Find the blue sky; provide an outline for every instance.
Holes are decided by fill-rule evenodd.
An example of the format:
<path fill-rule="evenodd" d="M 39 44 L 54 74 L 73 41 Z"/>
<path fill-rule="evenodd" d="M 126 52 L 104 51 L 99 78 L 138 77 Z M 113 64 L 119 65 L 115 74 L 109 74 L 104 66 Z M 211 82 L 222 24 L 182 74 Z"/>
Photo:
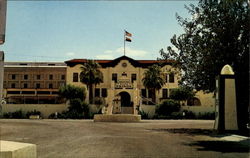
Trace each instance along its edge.
<path fill-rule="evenodd" d="M 34 1 L 9 1 L 7 9 L 7 17 L 6 40 L 5 44 L 0 47 L 5 53 L 5 61 L 63 61 L 75 58 L 102 59 L 113 59 L 123 55 L 124 28 L 132 34 L 132 42 L 126 42 L 126 55 L 135 59 L 156 59 L 159 55 L 159 50 L 170 45 L 170 39 L 175 34 L 180 34 L 184 31 L 179 25 L 176 19 L 175 14 L 177 13 L 183 17 L 191 18 L 184 6 L 191 3 L 195 4 L 197 1 L 138 1 L 134 2 L 128 1 L 92 1 Z"/>

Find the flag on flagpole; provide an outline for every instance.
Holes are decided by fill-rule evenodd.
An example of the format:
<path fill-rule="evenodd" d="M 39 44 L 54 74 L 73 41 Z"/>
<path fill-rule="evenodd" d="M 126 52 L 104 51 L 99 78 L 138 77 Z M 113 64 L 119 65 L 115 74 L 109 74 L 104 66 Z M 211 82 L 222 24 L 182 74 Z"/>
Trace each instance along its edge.
<path fill-rule="evenodd" d="M 132 41 L 130 38 L 126 37 L 125 41 L 130 42 Z"/>
<path fill-rule="evenodd" d="M 131 36 L 133 35 L 125 30 L 125 35 L 129 37 L 133 37 Z"/>
<path fill-rule="evenodd" d="M 124 34 L 124 57 L 126 55 L 125 46 L 126 41 L 127 42 L 131 42 L 132 40 L 131 38 L 132 36 L 133 35 L 125 30 L 123 31 L 125 31 Z"/>

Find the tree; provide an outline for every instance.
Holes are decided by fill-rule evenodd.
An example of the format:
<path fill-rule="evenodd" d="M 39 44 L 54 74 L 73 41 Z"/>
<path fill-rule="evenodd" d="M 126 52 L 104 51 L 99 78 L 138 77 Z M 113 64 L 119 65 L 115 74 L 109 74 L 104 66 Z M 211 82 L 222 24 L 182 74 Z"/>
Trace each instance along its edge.
<path fill-rule="evenodd" d="M 157 105 L 155 111 L 156 115 L 163 117 L 169 116 L 174 112 L 179 112 L 180 110 L 180 104 L 177 102 L 171 99 L 167 100 L 165 100 L 161 103 Z"/>
<path fill-rule="evenodd" d="M 164 77 L 162 75 L 161 71 L 161 67 L 157 65 L 153 65 L 147 68 L 149 69 L 145 71 L 144 74 L 144 78 L 142 80 L 143 84 L 148 90 L 152 92 L 152 102 L 155 103 L 156 101 L 156 96 L 155 92 L 162 88 L 162 87 L 165 83 Z"/>
<path fill-rule="evenodd" d="M 89 109 L 88 104 L 84 102 L 84 101 L 86 97 L 86 91 L 84 87 L 79 87 L 72 85 L 67 85 L 59 88 L 59 93 L 60 95 L 68 100 L 69 100 L 69 105 L 68 110 L 65 111 L 61 114 L 59 114 L 61 117 L 66 118 L 76 119 L 87 118 L 89 117 Z M 52 118 L 55 117 L 55 114 L 52 114 Z"/>
<path fill-rule="evenodd" d="M 193 18 L 189 19 L 185 19 L 177 15 L 177 19 L 179 23 L 184 29 L 184 33 L 178 36 L 174 35 L 171 42 L 178 51 L 169 46 L 166 53 L 162 49 L 160 53 L 163 59 L 174 59 L 178 61 L 174 66 L 181 68 L 184 72 L 181 83 L 185 85 L 199 90 L 203 90 L 209 92 L 213 92 L 215 89 L 215 77 L 219 75 L 221 70 L 224 65 L 228 64 L 232 66 L 235 72 L 236 82 L 237 102 L 240 128 L 244 127 L 248 118 L 247 109 L 249 105 L 249 37 L 250 25 L 249 21 L 250 17 L 250 12 L 249 5 L 246 0 L 212 0 L 208 1 L 204 0 L 200 0 L 197 6 L 191 4 L 190 6 L 186 8 Z"/>
<path fill-rule="evenodd" d="M 172 99 L 179 101 L 180 104 L 180 101 L 185 101 L 194 97 L 195 95 L 195 94 L 192 89 L 184 87 L 180 87 L 180 88 L 173 89 L 171 92 L 170 97 Z"/>
<path fill-rule="evenodd" d="M 99 64 L 92 60 L 87 60 L 87 62 L 83 64 L 82 68 L 81 66 L 80 81 L 83 83 L 87 85 L 87 89 L 89 90 L 89 103 L 93 103 L 93 86 L 95 86 L 100 83 L 103 82 L 103 75 L 101 71 L 99 69 L 102 67 Z"/>
<path fill-rule="evenodd" d="M 61 86 L 59 89 L 59 93 L 60 95 L 68 100 L 74 99 L 77 98 L 81 99 L 82 101 L 85 100 L 86 96 L 86 91 L 84 87 L 77 87 L 73 85 L 67 85 L 65 86 Z"/>

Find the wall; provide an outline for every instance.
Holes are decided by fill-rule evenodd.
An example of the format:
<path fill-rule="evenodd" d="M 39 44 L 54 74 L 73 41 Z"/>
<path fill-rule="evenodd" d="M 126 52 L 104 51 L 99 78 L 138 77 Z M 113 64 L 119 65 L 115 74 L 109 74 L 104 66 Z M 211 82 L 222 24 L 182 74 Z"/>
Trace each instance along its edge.
<path fill-rule="evenodd" d="M 200 99 L 201 103 L 201 106 L 204 107 L 215 107 L 215 101 L 214 94 L 212 93 L 205 93 L 202 91 L 198 91 L 195 96 L 196 98 Z"/>
<path fill-rule="evenodd" d="M 215 111 L 215 107 L 210 107 L 196 106 L 182 106 L 181 108 L 182 110 L 186 110 L 194 112 L 196 114 L 210 112 L 214 112 Z"/>
<path fill-rule="evenodd" d="M 48 118 L 49 115 L 56 112 L 62 112 L 63 110 L 67 110 L 67 107 L 69 107 L 65 104 L 4 104 L 2 107 L 2 112 L 4 113 L 9 112 L 13 112 L 18 110 L 22 110 L 25 113 L 29 111 L 31 111 L 36 110 L 41 112 L 43 118 Z"/>

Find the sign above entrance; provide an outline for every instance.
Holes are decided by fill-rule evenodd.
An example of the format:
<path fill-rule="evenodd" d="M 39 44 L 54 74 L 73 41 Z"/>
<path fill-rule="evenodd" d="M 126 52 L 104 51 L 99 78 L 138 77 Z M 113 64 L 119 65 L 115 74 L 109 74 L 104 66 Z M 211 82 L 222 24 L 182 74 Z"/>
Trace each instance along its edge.
<path fill-rule="evenodd" d="M 126 88 L 127 89 L 133 89 L 133 84 L 129 81 L 131 80 L 117 80 L 119 81 L 115 84 L 115 88 L 118 89 Z"/>

